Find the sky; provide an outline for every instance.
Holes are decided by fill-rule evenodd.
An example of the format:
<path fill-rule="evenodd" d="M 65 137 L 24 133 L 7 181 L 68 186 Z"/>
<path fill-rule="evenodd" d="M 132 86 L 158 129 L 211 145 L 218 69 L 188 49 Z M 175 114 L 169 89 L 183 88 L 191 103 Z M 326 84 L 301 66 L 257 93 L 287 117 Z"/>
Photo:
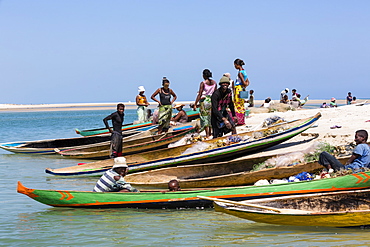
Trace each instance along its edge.
<path fill-rule="evenodd" d="M 104 103 L 135 101 L 139 86 L 144 85 L 148 99 L 154 91 L 161 86 L 163 75 L 171 81 L 170 86 L 181 101 L 195 100 L 204 68 L 212 70 L 214 80 L 219 81 L 223 73 L 229 72 L 235 80 L 237 73 L 232 63 L 237 57 L 243 60 L 251 85 L 247 88 L 255 90 L 255 99 L 273 98 L 277 99 L 284 88 L 295 88 L 303 97 L 309 94 L 311 99 L 344 99 L 349 91 L 358 98 L 370 98 L 370 0 L 244 0 L 240 1 L 196 0 L 179 1 L 173 0 L 143 0 L 139 1 L 113 0 L 66 0 L 62 1 L 38 0 L 0 0 L 0 104 Z"/>

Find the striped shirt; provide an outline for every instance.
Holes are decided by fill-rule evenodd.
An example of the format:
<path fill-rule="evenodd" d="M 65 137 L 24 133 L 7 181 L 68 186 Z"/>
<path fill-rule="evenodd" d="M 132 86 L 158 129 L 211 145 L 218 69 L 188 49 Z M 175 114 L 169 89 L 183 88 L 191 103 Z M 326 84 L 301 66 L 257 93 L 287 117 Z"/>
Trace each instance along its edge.
<path fill-rule="evenodd" d="M 131 192 L 139 192 L 139 191 L 126 182 L 122 176 L 121 176 L 112 169 L 110 169 L 103 175 L 101 177 L 96 184 L 93 190 L 95 192 L 117 192 L 123 189 L 127 189 Z M 116 181 L 113 176 L 120 176 L 120 179 Z"/>

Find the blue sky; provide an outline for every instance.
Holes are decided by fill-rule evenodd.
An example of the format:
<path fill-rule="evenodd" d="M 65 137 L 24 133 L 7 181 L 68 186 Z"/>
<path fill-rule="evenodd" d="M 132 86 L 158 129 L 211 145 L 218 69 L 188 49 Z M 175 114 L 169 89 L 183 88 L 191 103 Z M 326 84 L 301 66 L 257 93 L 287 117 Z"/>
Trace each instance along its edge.
<path fill-rule="evenodd" d="M 243 59 L 251 84 L 249 89 L 255 89 L 255 97 L 260 100 L 269 97 L 276 99 L 284 88 L 296 88 L 303 96 L 310 95 L 312 99 L 345 98 L 348 91 L 359 98 L 369 98 L 370 58 L 370 1 L 309 0 L 203 1 L 196 0 L 180 1 L 97 1 L 93 0 L 77 1 L 48 1 L 2 0 L 0 4 L 0 103 L 28 104 L 53 103 L 77 103 L 134 101 L 138 86 L 144 85 L 149 97 L 161 84 L 161 78 L 166 75 L 171 82 L 170 86 L 178 96 L 178 100 L 194 100 L 202 77 L 202 69 L 209 68 L 213 73 L 214 79 L 218 82 L 223 73 L 230 72 L 235 80 L 236 72 L 232 62 L 237 58 Z"/>

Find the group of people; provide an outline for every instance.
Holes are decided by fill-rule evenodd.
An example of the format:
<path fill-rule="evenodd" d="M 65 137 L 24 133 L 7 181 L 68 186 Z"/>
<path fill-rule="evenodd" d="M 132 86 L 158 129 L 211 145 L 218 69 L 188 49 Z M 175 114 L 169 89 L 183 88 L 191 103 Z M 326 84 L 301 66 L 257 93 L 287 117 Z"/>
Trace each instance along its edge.
<path fill-rule="evenodd" d="M 308 100 L 309 95 L 308 95 L 303 99 L 301 99 L 301 94 L 297 93 L 297 91 L 296 89 L 292 89 L 292 93 L 290 101 L 288 96 L 289 90 L 290 89 L 286 88 L 280 93 L 280 103 L 289 104 L 291 104 L 293 107 L 298 108 L 302 107 Z"/>
<path fill-rule="evenodd" d="M 235 82 L 229 77 L 231 77 L 229 73 L 224 74 L 219 81 L 219 86 L 217 89 L 217 84 L 215 80 L 212 79 L 212 72 L 208 69 L 203 70 L 203 80 L 200 84 L 194 106 L 194 110 L 199 106 L 201 125 L 200 131 L 204 130 L 206 134 L 206 138 L 216 138 L 230 132 L 234 134 L 236 133 L 236 125 L 245 125 L 245 99 L 248 98 L 250 105 L 254 105 L 254 101 L 253 90 L 250 90 L 250 96 L 246 93 L 246 89 L 250 84 L 248 77 L 243 65 L 245 65 L 244 61 L 240 59 L 236 59 L 234 62 L 234 67 L 238 72 Z"/>
<path fill-rule="evenodd" d="M 336 99 L 333 97 L 332 96 L 330 103 L 328 104 L 325 102 L 319 107 L 324 108 L 331 108 L 336 107 L 338 106 L 336 102 Z M 346 99 L 346 103 L 347 105 L 356 104 L 357 102 L 357 98 L 352 96 L 352 93 L 350 92 L 348 92 Z"/>

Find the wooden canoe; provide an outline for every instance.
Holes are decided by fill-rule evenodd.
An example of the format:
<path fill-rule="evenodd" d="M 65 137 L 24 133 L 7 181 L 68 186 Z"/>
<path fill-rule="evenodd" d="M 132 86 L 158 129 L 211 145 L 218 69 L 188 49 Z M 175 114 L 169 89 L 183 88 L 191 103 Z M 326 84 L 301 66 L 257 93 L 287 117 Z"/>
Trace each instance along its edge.
<path fill-rule="evenodd" d="M 105 135 L 82 137 L 71 138 L 55 139 L 43 140 L 31 141 L 9 142 L 0 144 L 0 148 L 2 148 L 8 151 L 16 153 L 31 154 L 56 154 L 55 149 L 61 150 L 65 150 L 70 149 L 81 147 L 92 147 L 101 143 L 109 143 L 111 139 L 111 134 L 105 134 Z M 139 135 L 145 131 L 154 128 L 154 126 L 150 126 L 140 129 L 123 131 L 122 134 L 124 138 L 134 135 Z"/>
<path fill-rule="evenodd" d="M 183 190 L 174 192 L 162 191 L 142 191 L 139 193 L 130 193 L 108 192 L 101 193 L 97 192 L 60 190 L 43 190 L 26 188 L 19 181 L 17 191 L 24 194 L 37 201 L 44 204 L 56 207 L 84 207 L 107 208 L 116 207 L 139 208 L 179 208 L 202 207 L 209 207 L 213 204 L 211 201 L 200 199 L 196 196 L 204 196 L 235 201 L 240 201 L 250 199 L 273 197 L 289 195 L 295 195 L 313 193 L 324 193 L 328 192 L 366 189 L 370 187 L 370 172 L 361 172 L 340 177 L 317 180 L 296 182 L 281 184 L 274 184 L 262 186 L 252 186 L 204 189 Z"/>
<path fill-rule="evenodd" d="M 162 168 L 171 166 L 182 165 L 207 163 L 217 161 L 224 161 L 243 156 L 247 154 L 254 153 L 283 142 L 301 133 L 312 126 L 322 115 L 319 113 L 312 117 L 279 124 L 269 127 L 254 131 L 246 132 L 231 136 L 222 137 L 198 143 L 163 149 L 125 156 L 127 163 L 130 168 L 129 173 Z M 63 176 L 80 175 L 96 175 L 101 174 L 113 166 L 113 159 L 100 161 L 69 167 L 57 169 L 46 168 L 46 173 Z M 240 138 L 241 141 L 234 143 L 230 142 L 226 145 L 226 141 Z M 208 148 L 201 150 L 194 149 L 200 145 Z"/>
<path fill-rule="evenodd" d="M 106 128 L 100 128 L 96 129 L 92 129 L 84 130 L 75 129 L 75 132 L 83 136 L 90 136 L 95 135 L 108 134 L 109 132 L 110 131 Z M 129 130 L 133 130 L 135 129 L 153 125 L 154 124 L 150 121 L 147 122 L 135 124 L 131 123 L 123 125 L 122 128 L 123 131 Z M 186 112 L 188 116 L 188 121 L 191 121 L 196 119 L 199 118 L 199 112 L 198 110 L 196 111 L 191 110 Z"/>
<path fill-rule="evenodd" d="M 298 195 L 250 200 L 238 202 L 227 200 L 207 198 L 214 201 L 216 211 L 225 213 L 242 218 L 257 222 L 282 225 L 311 226 L 336 227 L 349 227 L 366 225 L 370 225 L 370 189 L 345 191 L 325 193 L 317 193 L 305 195 Z"/>
<path fill-rule="evenodd" d="M 252 185 L 259 180 L 264 179 L 270 180 L 287 178 L 303 172 L 314 172 L 324 168 L 317 162 L 313 162 L 305 164 L 303 163 L 290 166 L 287 165 L 282 167 L 270 168 L 257 171 L 251 171 L 254 165 L 265 161 L 274 156 L 262 156 L 258 158 L 250 158 L 246 157 L 241 159 L 236 159 L 224 162 L 220 162 L 208 164 L 203 164 L 183 166 L 171 167 L 135 173 L 130 174 L 125 177 L 125 180 L 134 186 L 157 188 L 167 188 L 170 180 L 175 179 L 179 181 L 181 188 L 195 188 L 218 187 L 240 186 L 247 185 Z M 344 164 L 348 160 L 349 156 L 338 159 Z"/>
<path fill-rule="evenodd" d="M 171 143 L 178 141 L 186 135 L 195 132 L 195 126 L 189 124 L 181 127 L 176 127 L 172 129 L 168 133 L 156 134 L 158 128 L 156 128 L 147 135 L 142 135 L 135 138 L 125 139 L 123 140 L 123 144 L 122 155 L 126 155 L 153 150 L 166 147 Z M 91 147 L 71 149 L 56 152 L 66 158 L 83 159 L 110 159 L 110 142 L 106 142 L 96 146 Z"/>

